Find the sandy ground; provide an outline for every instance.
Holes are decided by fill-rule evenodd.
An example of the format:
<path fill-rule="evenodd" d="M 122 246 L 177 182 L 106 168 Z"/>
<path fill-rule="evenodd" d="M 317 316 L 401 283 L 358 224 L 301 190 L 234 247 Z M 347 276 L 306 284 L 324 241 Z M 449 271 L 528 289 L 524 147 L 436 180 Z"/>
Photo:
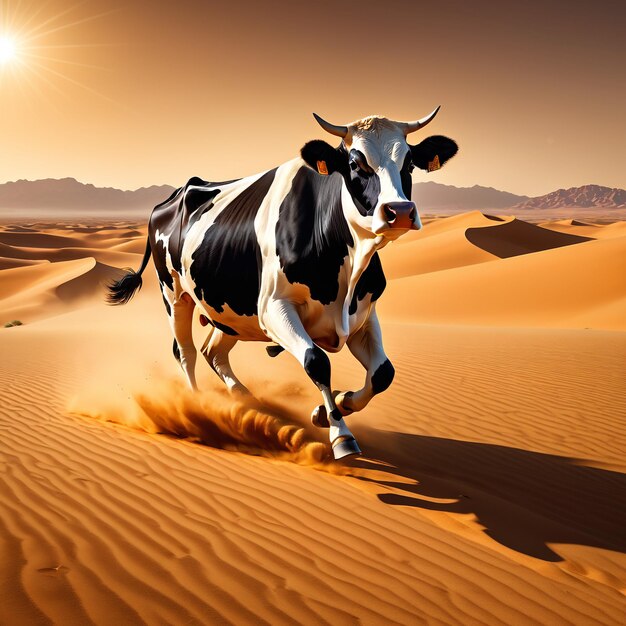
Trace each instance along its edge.
<path fill-rule="evenodd" d="M 348 418 L 365 456 L 342 464 L 329 462 L 326 433 L 309 426 L 309 412 L 318 402 L 316 390 L 289 354 L 270 359 L 261 344 L 239 344 L 233 352 L 234 367 L 259 399 L 248 403 L 227 396 L 204 361 L 197 366 L 203 392 L 191 395 L 172 356 L 170 330 L 150 265 L 142 292 L 126 307 L 109 308 L 102 303 L 102 284 L 126 266 L 138 267 L 144 247 L 145 225 L 124 221 L 82 224 L 11 222 L 0 229 L 0 624 L 504 624 L 623 624 L 626 614 L 626 394 L 626 224 L 557 219 L 541 223 L 476 212 L 428 221 L 423 231 L 407 237 L 382 252 L 389 285 L 379 305 L 387 351 L 397 370 L 393 386 L 361 413 Z M 333 356 L 333 384 L 339 389 L 356 388 L 364 375 L 348 352 Z M 195 338 L 201 344 L 203 330 L 198 323 Z M 1 328 L 14 319 L 24 325 Z"/>

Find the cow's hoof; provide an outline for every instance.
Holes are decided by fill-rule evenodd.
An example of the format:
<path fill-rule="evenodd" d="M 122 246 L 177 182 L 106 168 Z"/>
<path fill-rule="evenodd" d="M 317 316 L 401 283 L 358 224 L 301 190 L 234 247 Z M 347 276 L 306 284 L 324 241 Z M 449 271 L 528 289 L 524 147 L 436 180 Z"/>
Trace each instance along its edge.
<path fill-rule="evenodd" d="M 361 451 L 354 437 L 350 436 L 341 436 L 331 443 L 334 459 L 337 460 L 351 456 L 361 455 Z"/>
<path fill-rule="evenodd" d="M 320 405 L 315 408 L 312 412 L 311 417 L 311 421 L 314 426 L 321 428 L 329 428 L 330 424 L 328 418 L 327 411 L 324 405 Z"/>
<path fill-rule="evenodd" d="M 345 392 L 340 392 L 335 395 L 335 402 L 337 407 L 340 411 L 343 417 L 349 415 L 354 412 L 354 409 L 350 407 L 351 401 L 353 394 L 350 390 Z"/>
<path fill-rule="evenodd" d="M 242 383 L 237 383 L 228 388 L 230 392 L 235 398 L 246 398 L 253 397 L 251 393 Z"/>

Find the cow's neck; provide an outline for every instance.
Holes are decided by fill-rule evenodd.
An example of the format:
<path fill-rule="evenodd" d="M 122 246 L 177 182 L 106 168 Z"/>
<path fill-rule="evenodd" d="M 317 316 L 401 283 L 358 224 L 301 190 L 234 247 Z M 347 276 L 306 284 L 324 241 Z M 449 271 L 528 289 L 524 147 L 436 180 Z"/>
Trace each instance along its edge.
<path fill-rule="evenodd" d="M 354 296 L 356 286 L 363 272 L 367 269 L 374 254 L 385 245 L 386 241 L 383 236 L 373 236 L 371 232 L 365 230 L 347 221 L 354 244 L 349 249 L 349 265 L 345 268 L 348 279 L 347 289 L 342 308 L 341 325 L 341 333 L 346 339 L 351 331 L 349 323 L 349 308 Z M 349 207 L 353 211 L 357 210 L 345 184 L 342 187 L 342 206 L 344 210 Z"/>

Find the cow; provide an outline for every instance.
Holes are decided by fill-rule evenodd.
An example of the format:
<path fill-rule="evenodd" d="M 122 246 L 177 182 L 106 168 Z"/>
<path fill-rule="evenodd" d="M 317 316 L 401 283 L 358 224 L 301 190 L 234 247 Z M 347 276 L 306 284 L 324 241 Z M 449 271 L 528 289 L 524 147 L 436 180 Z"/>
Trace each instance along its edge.
<path fill-rule="evenodd" d="M 417 206 L 411 199 L 411 172 L 415 166 L 428 172 L 437 170 L 458 152 L 457 143 L 444 136 L 430 136 L 417 145 L 407 144 L 407 135 L 427 126 L 439 111 L 439 106 L 424 118 L 410 122 L 396 122 L 381 116 L 370 116 L 345 125 L 334 125 L 313 114 L 322 129 L 342 140 L 338 148 L 318 139 L 304 144 L 298 157 L 262 173 L 226 182 L 208 182 L 195 176 L 152 211 L 145 253 L 139 271 L 130 270 L 108 287 L 109 304 L 126 304 L 142 284 L 141 276 L 152 255 L 174 338 L 174 352 L 192 389 L 197 390 L 195 371 L 197 351 L 191 334 L 195 307 L 200 311 L 200 322 L 209 332 L 200 352 L 232 393 L 249 393 L 230 367 L 229 353 L 238 341 L 273 342 L 266 350 L 271 357 L 285 350 L 294 356 L 321 393 L 323 402 L 312 411 L 311 419 L 314 425 L 327 428 L 334 459 L 362 454 L 343 417 L 364 409 L 373 397 L 388 388 L 394 377 L 394 369 L 384 350 L 375 304 L 387 286 L 378 251 L 407 232 L 422 228 Z M 365 385 L 356 391 L 332 392 L 331 369 L 327 352 L 336 353 L 346 345 L 366 371 Z"/>

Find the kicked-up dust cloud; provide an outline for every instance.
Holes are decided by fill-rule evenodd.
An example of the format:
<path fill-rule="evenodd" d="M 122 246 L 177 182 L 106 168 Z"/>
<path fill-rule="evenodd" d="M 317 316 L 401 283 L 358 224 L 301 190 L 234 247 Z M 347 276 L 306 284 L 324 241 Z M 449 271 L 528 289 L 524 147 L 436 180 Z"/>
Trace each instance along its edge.
<path fill-rule="evenodd" d="M 162 433 L 200 443 L 211 447 L 284 460 L 306 465 L 321 466 L 333 459 L 328 446 L 314 439 L 304 426 L 284 409 L 276 405 L 250 397 L 235 397 L 222 390 L 210 389 L 200 392 L 192 392 L 177 381 L 163 380 L 156 385 L 141 388 L 130 394 L 116 394 L 110 391 L 106 394 L 96 390 L 82 395 L 70 402 L 69 411 L 74 414 L 113 422 L 151 433 Z"/>

